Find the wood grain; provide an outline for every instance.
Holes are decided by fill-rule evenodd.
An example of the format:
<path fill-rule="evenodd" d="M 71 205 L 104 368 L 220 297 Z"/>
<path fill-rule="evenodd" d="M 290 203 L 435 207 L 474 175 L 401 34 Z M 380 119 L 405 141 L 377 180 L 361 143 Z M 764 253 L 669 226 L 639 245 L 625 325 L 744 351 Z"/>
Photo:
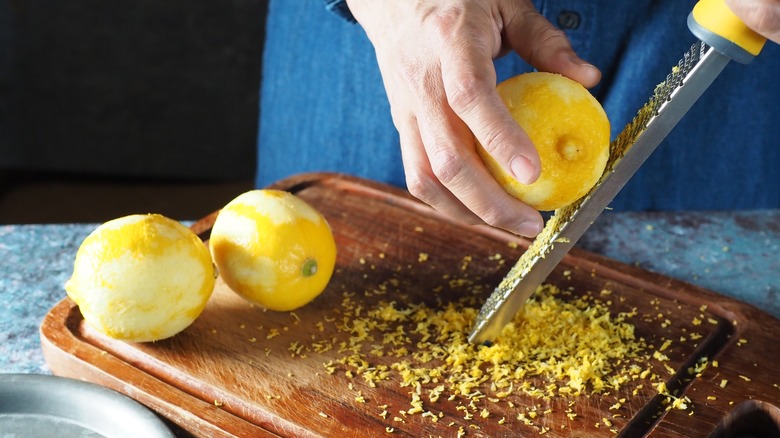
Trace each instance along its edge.
<path fill-rule="evenodd" d="M 436 422 L 423 416 L 399 414 L 409 408 L 409 388 L 400 386 L 397 374 L 373 387 L 341 370 L 329 374 L 323 364 L 343 358 L 337 348 L 319 352 L 311 346 L 318 340 L 345 341 L 344 334 L 324 322 L 338 318 L 345 295 L 366 310 L 391 295 L 399 304 L 425 303 L 433 308 L 476 292 L 482 301 L 528 245 L 527 241 L 494 229 L 468 227 L 443 218 L 402 191 L 360 179 L 331 174 L 305 174 L 280 182 L 274 186 L 293 192 L 320 210 L 332 226 L 339 250 L 336 271 L 326 291 L 312 303 L 294 312 L 270 312 L 249 304 L 219 281 L 204 313 L 192 326 L 173 338 L 155 343 L 135 344 L 108 339 L 86 326 L 75 304 L 66 298 L 50 311 L 40 329 L 45 358 L 54 373 L 104 384 L 139 400 L 194 436 L 456 436 L 460 428 L 470 436 L 535 436 L 544 424 L 549 436 L 620 436 L 731 436 L 750 433 L 766 436 L 778 435 L 780 395 L 777 340 L 780 335 L 780 322 L 761 310 L 697 287 L 575 249 L 565 258 L 547 281 L 580 294 L 609 289 L 613 313 L 637 309 L 636 333 L 652 344 L 697 332 L 703 336 L 696 342 L 675 343 L 667 352 L 673 374 L 666 372 L 666 385 L 691 399 L 691 409 L 666 411 L 655 389 L 637 380 L 615 393 L 540 400 L 517 392 L 501 402 L 489 404 L 491 416 L 466 420 L 456 401 L 441 400 L 429 406 L 442 417 Z M 547 412 L 531 427 L 516 419 L 519 411 L 535 404 Z M 215 212 L 192 226 L 205 240 L 216 216 Z M 708 367 L 696 378 L 686 370 L 705 357 L 719 365 Z M 573 400 L 577 418 L 570 420 L 564 412 Z M 390 364 L 399 358 L 382 357 L 373 364 Z M 449 281 L 457 273 L 470 287 Z M 626 399 L 619 410 L 609 409 L 620 398 Z M 662 363 L 650 364 L 658 373 L 665 373 Z M 467 270 L 461 270 L 466 256 L 471 257 Z M 611 419 L 612 428 L 601 424 L 603 418 Z"/>

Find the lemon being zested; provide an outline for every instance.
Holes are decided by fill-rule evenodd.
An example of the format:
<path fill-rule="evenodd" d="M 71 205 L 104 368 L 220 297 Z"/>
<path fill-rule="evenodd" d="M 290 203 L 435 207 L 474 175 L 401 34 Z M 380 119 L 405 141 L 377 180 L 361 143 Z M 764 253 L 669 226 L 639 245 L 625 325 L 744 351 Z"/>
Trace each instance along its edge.
<path fill-rule="evenodd" d="M 542 72 L 534 72 L 518 75 L 499 84 L 497 90 L 513 117 L 528 135 L 535 146 L 540 157 L 541 165 L 540 177 L 531 185 L 524 185 L 517 181 L 480 146 L 476 149 L 491 173 L 507 192 L 536 209 L 545 211 L 554 210 L 570 204 L 585 195 L 601 177 L 609 157 L 610 127 L 608 119 L 600 103 L 580 84 L 561 75 Z"/>
<path fill-rule="evenodd" d="M 215 270 L 207 247 L 191 230 L 178 222 L 157 214 L 126 216 L 103 223 L 83 241 L 76 255 L 73 274 L 65 286 L 68 295 L 78 306 L 85 320 L 93 327 L 111 337 L 128 341 L 143 342 L 159 340 L 175 335 L 190 325 L 201 313 L 213 290 L 215 279 Z"/>
<path fill-rule="evenodd" d="M 300 198 L 288 192 L 276 190 L 265 189 L 251 191 L 241 194 L 221 209 L 213 227 L 209 243 L 213 258 L 224 281 L 234 291 L 248 300 L 272 310 L 281 311 L 293 310 L 307 304 L 321 293 L 328 284 L 334 269 L 336 258 L 336 245 L 330 226 L 322 214 Z"/>

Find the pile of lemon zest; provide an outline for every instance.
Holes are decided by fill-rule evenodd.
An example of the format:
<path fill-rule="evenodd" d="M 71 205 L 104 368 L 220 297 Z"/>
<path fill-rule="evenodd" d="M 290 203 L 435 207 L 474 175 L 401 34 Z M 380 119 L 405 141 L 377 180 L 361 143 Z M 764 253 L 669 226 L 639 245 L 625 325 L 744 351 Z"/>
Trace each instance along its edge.
<path fill-rule="evenodd" d="M 323 364 L 329 375 L 338 372 L 349 378 L 360 377 L 367 386 L 374 387 L 384 381 L 397 381 L 399 386 L 410 388 L 410 409 L 400 412 L 402 416 L 418 414 L 435 421 L 444 416 L 443 412 L 437 416 L 423 405 L 423 399 L 430 403 L 455 402 L 465 421 L 489 417 L 491 413 L 482 403 L 506 403 L 511 408 L 517 406 L 506 397 L 513 395 L 549 401 L 556 397 L 568 401 L 570 407 L 579 396 L 618 394 L 626 386 L 636 395 L 644 383 L 658 385 L 659 377 L 653 367 L 666 366 L 671 373 L 675 371 L 666 364 L 671 359 L 662 353 L 673 344 L 666 339 L 656 351 L 643 339 L 636 337 L 631 319 L 639 317 L 637 308 L 622 312 L 610 310 L 611 303 L 589 292 L 581 296 L 549 284 L 542 285 L 491 346 L 474 346 L 466 339 L 481 304 L 474 296 L 483 287 L 467 276 L 460 278 L 448 276 L 442 280 L 451 288 L 472 287 L 476 293 L 434 307 L 424 303 L 408 303 L 402 295 L 392 295 L 396 300 L 382 300 L 368 308 L 356 301 L 363 291 L 343 292 L 341 305 L 334 314 L 324 316 L 315 326 L 319 332 L 336 330 L 332 338 L 322 339 L 313 335 L 311 344 L 302 349 L 302 342 L 291 343 L 291 350 L 312 352 L 337 351 L 341 357 Z M 539 431 L 542 416 L 553 412 L 552 408 L 539 405 L 517 415 L 518 421 Z M 667 408 L 686 409 L 691 400 L 675 397 L 659 384 L 659 392 L 665 396 Z M 396 277 L 369 288 L 373 291 L 391 292 L 402 287 Z M 460 265 L 468 275 L 471 258 L 462 258 Z M 570 409 L 565 413 L 570 421 L 578 414 Z M 604 288 L 598 296 L 610 296 L 612 292 Z M 611 405 L 613 410 L 621 409 L 623 401 Z M 387 420 L 387 408 L 378 415 Z M 362 393 L 354 401 L 363 403 Z M 698 362 L 693 371 L 704 365 Z M 394 417 L 394 421 L 403 421 L 402 417 Z M 487 258 L 500 259 L 497 254 Z M 612 418 L 622 417 L 617 412 Z"/>

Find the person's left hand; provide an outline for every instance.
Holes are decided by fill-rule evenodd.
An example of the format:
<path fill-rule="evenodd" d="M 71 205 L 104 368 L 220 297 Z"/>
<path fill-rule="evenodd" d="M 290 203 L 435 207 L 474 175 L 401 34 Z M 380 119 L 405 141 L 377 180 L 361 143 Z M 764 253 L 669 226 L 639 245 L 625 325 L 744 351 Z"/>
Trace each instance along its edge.
<path fill-rule="evenodd" d="M 542 230 L 543 220 L 539 212 L 508 194 L 491 175 L 476 152 L 477 142 L 510 174 L 522 184 L 534 183 L 541 171 L 539 156 L 528 135 L 515 121 L 496 90 L 496 74 L 492 59 L 513 50 L 537 69 L 561 74 L 588 86 L 594 86 L 600 79 L 600 71 L 577 56 L 563 32 L 555 27 L 536 10 L 530 0 L 348 0 L 350 10 L 373 44 L 391 108 L 391 114 L 400 137 L 400 145 L 408 190 L 412 195 L 448 216 L 469 224 L 485 224 L 532 238 Z"/>
<path fill-rule="evenodd" d="M 759 34 L 776 43 L 780 44 L 780 0 L 725 0 L 726 5 L 749 27 Z"/>

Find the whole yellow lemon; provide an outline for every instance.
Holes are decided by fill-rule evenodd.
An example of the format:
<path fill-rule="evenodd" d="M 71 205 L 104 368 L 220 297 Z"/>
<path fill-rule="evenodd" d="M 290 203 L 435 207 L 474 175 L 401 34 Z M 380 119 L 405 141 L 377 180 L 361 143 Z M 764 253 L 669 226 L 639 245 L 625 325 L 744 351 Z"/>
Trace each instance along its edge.
<path fill-rule="evenodd" d="M 209 243 L 214 261 L 222 278 L 231 289 L 248 300 L 271 310 L 282 311 L 294 310 L 310 302 L 324 290 L 332 275 L 336 260 L 336 245 L 330 226 L 321 213 L 300 198 L 288 192 L 277 190 L 264 189 L 249 191 L 238 196 L 221 209 L 212 229 Z"/>
<path fill-rule="evenodd" d="M 540 157 L 541 169 L 540 177 L 534 183 L 526 185 L 517 181 L 479 145 L 477 151 L 491 173 L 507 192 L 530 206 L 543 211 L 554 210 L 570 204 L 585 195 L 601 177 L 609 157 L 610 127 L 609 121 L 601 105 L 586 88 L 577 82 L 555 73 L 534 72 L 515 76 L 499 84 L 497 90 L 513 117 L 529 136 L 535 146 Z"/>
<path fill-rule="evenodd" d="M 157 214 L 127 216 L 109 221 L 99 226 L 81 243 L 75 259 L 73 275 L 65 284 L 66 293 L 78 306 L 87 323 L 110 337 L 135 342 L 155 341 L 175 335 L 187 327 L 200 315 L 214 288 L 215 270 L 207 247 L 191 230 L 178 222 Z"/>

